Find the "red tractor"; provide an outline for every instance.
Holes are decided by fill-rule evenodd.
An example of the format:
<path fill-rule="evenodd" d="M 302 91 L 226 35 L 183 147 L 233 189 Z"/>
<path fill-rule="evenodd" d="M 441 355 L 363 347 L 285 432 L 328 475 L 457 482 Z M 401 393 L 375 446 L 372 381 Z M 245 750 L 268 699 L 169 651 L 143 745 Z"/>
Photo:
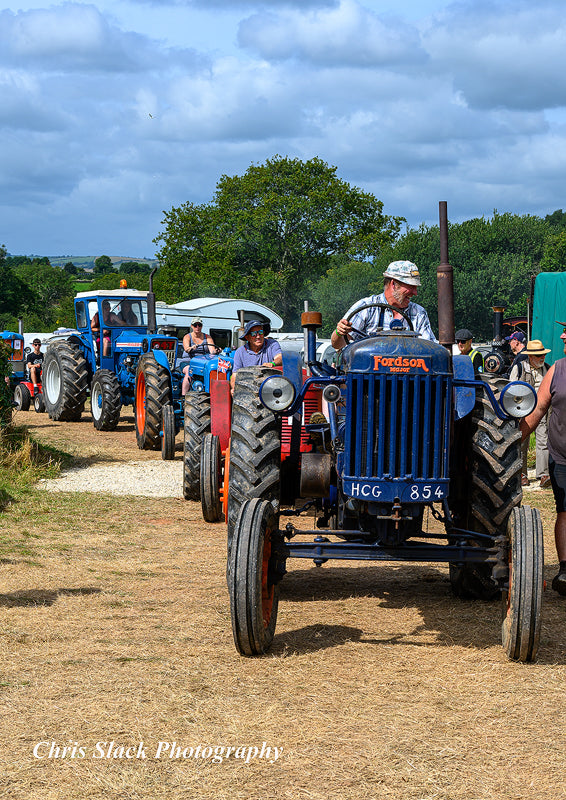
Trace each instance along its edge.
<path fill-rule="evenodd" d="M 204 520 L 210 522 L 227 521 L 229 533 L 233 528 L 240 507 L 244 500 L 255 496 L 280 498 L 281 494 L 293 496 L 299 480 L 302 454 L 314 451 L 313 435 L 317 435 L 316 423 L 321 421 L 322 397 L 321 389 L 314 387 L 307 391 L 302 413 L 282 418 L 281 428 L 272 452 L 269 446 L 271 433 L 269 426 L 264 430 L 263 421 L 265 410 L 258 398 L 259 388 L 267 376 L 281 374 L 281 368 L 243 367 L 236 374 L 233 401 L 228 384 L 221 382 L 211 382 L 210 397 L 200 394 L 186 399 L 185 412 L 185 450 L 184 495 L 186 499 L 200 499 Z M 284 370 L 296 373 L 302 383 L 306 377 L 300 355 L 296 353 L 284 353 Z M 276 451 L 277 466 L 272 475 L 270 465 Z M 236 443 L 235 451 L 232 450 L 232 441 Z"/>

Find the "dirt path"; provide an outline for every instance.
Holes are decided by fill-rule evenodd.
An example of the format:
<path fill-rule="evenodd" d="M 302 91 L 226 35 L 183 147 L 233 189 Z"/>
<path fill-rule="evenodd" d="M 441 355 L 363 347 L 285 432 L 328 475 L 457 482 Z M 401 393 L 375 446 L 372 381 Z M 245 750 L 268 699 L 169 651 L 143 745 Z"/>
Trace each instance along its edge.
<path fill-rule="evenodd" d="M 400 565 L 312 567 L 293 563 L 284 581 L 275 643 L 268 657 L 244 660 L 234 652 L 226 590 L 224 526 L 203 523 L 198 505 L 180 500 L 40 492 L 26 504 L 12 506 L 2 517 L 0 573 L 0 687 L 4 712 L 0 718 L 0 795 L 11 798 L 188 800 L 194 798 L 244 800 L 255 798 L 463 800 L 556 799 L 564 796 L 565 746 L 561 714 L 566 660 L 565 601 L 546 591 L 540 660 L 532 666 L 507 662 L 499 644 L 499 604 L 456 601 L 452 598 L 445 568 Z M 64 425 L 28 414 L 39 436 L 56 444 L 73 441 L 78 453 L 98 461 L 160 461 L 160 454 L 138 452 L 128 417 L 114 435 L 94 432 L 91 421 Z M 528 495 L 544 511 L 548 583 L 555 571 L 550 491 Z"/>

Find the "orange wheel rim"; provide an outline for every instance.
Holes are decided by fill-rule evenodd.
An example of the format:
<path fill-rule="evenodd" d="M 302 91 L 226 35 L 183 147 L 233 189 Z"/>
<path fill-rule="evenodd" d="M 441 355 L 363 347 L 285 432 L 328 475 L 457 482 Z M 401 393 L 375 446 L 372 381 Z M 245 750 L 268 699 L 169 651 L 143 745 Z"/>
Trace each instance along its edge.
<path fill-rule="evenodd" d="M 136 416 L 137 428 L 139 432 L 143 432 L 145 429 L 146 414 L 145 403 L 145 377 L 143 372 L 140 372 L 138 379 L 136 390 Z"/>
<path fill-rule="evenodd" d="M 262 571 L 262 613 L 264 626 L 268 627 L 272 611 L 274 596 L 274 585 L 269 586 L 269 562 L 271 555 L 271 531 L 266 529 L 263 548 Z"/>

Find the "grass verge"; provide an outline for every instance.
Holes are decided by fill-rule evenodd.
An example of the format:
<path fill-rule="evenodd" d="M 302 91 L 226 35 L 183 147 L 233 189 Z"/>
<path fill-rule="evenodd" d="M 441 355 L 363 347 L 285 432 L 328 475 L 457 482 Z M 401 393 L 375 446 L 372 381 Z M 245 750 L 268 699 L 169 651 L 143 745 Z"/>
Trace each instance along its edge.
<path fill-rule="evenodd" d="M 59 474 L 62 464 L 67 463 L 71 460 L 71 455 L 52 446 L 40 443 L 33 438 L 26 426 L 10 426 L 0 430 L 0 511 L 13 502 L 19 500 L 31 491 L 33 486 L 42 478 L 53 478 Z"/>

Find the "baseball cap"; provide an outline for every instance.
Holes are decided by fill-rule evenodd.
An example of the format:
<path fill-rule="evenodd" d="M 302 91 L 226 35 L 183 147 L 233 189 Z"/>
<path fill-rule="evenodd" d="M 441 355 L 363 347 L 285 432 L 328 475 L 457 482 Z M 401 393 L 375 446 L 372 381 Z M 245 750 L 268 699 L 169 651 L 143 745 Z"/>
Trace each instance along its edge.
<path fill-rule="evenodd" d="M 412 262 L 404 260 L 390 262 L 382 277 L 387 277 L 409 285 L 419 286 L 421 285 L 419 272 L 417 266 Z"/>
<path fill-rule="evenodd" d="M 520 331 L 515 331 L 514 333 L 507 337 L 505 337 L 505 341 L 509 342 L 513 340 L 520 341 L 518 342 L 524 343 L 526 342 L 526 338 L 524 333 Z"/>
<path fill-rule="evenodd" d="M 464 342 L 469 340 L 473 338 L 471 331 L 467 329 L 461 329 L 456 332 L 455 337 L 456 341 Z"/>
<path fill-rule="evenodd" d="M 37 338 L 36 338 L 32 341 L 32 345 L 41 345 L 41 341 Z"/>
<path fill-rule="evenodd" d="M 260 327 L 264 331 L 264 326 L 262 322 L 258 320 L 252 320 L 247 322 L 242 333 L 239 338 L 243 340 L 249 334 L 250 330 L 256 327 Z"/>
<path fill-rule="evenodd" d="M 191 325 L 198 323 L 202 324 L 203 322 L 203 321 L 199 316 L 195 317 L 191 320 Z"/>

